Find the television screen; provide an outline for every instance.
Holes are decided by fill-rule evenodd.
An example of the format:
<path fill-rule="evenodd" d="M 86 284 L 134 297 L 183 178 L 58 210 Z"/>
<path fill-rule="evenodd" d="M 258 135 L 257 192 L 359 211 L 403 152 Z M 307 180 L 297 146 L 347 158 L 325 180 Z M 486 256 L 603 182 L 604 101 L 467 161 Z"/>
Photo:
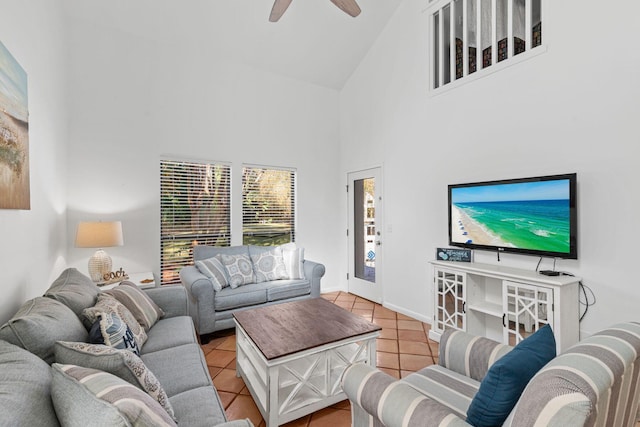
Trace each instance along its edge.
<path fill-rule="evenodd" d="M 576 174 L 559 175 L 485 182 L 449 185 L 449 245 L 478 249 L 577 259 Z"/>

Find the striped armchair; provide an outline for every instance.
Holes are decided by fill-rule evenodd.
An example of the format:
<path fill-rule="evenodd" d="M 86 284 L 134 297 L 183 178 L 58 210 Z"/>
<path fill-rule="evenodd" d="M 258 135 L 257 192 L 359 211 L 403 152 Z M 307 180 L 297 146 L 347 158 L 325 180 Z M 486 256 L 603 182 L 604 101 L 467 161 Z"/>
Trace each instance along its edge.
<path fill-rule="evenodd" d="M 623 323 L 611 327 L 583 340 L 552 360 L 533 377 L 503 426 L 618 426 L 631 427 L 635 425 L 640 397 L 640 323 Z M 352 423 L 353 427 L 436 426 L 468 426 L 465 420 L 468 408 L 490 366 L 512 348 L 483 337 L 476 337 L 460 331 L 448 330 L 441 336 L 439 364 L 427 367 L 399 381 L 381 371 L 364 364 L 354 364 L 345 371 L 342 380 L 343 388 L 352 405 Z"/>

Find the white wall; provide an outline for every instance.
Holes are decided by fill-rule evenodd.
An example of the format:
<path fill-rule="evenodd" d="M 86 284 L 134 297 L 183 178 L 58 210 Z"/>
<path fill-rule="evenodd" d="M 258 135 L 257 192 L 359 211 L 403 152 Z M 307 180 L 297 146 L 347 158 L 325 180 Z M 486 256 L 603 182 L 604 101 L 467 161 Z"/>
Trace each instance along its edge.
<path fill-rule="evenodd" d="M 636 124 L 640 111 L 640 84 L 637 78 L 640 67 L 640 51 L 633 46 L 635 18 L 640 12 L 640 4 L 629 0 L 611 7 L 575 0 L 546 2 L 543 38 L 549 49 L 544 54 L 431 98 L 428 91 L 427 15 L 424 2 L 405 1 L 340 94 L 341 174 L 372 164 L 384 164 L 385 221 L 393 230 L 384 237 L 384 303 L 428 321 L 433 316 L 429 260 L 434 258 L 435 247 L 447 244 L 447 184 L 572 172 L 578 173 L 579 241 L 579 261 L 559 261 L 558 268 L 578 274 L 597 296 L 597 304 L 591 307 L 580 328 L 589 334 L 613 322 L 636 319 L 640 296 L 640 281 L 635 277 L 637 212 L 640 208 L 640 193 L 634 188 L 640 181 L 637 159 L 638 132 Z M 534 269 L 539 258 L 505 254 L 501 264 Z M 476 261 L 496 263 L 495 254 L 476 251 Z M 552 267 L 547 259 L 541 268 Z"/>
<path fill-rule="evenodd" d="M 64 45 L 64 32 L 58 1 L 44 0 L 23 1 L 19 0 L 3 0 L 0 4 L 0 40 L 27 72 L 28 82 L 30 177 L 31 210 L 0 210 L 0 269 L 2 276 L 0 283 L 0 323 L 7 321 L 25 300 L 41 295 L 65 266 L 66 240 L 66 152 L 67 148 L 66 83 L 65 67 L 67 60 L 67 52 Z"/>
<path fill-rule="evenodd" d="M 338 92 L 228 62 L 206 50 L 207 43 L 224 43 L 228 40 L 208 40 L 199 45 L 179 38 L 181 34 L 189 35 L 188 29 L 173 28 L 177 37 L 171 42 L 150 35 L 146 38 L 113 27 L 95 17 L 88 23 L 77 17 L 70 20 L 71 82 L 70 114 L 72 121 L 69 153 L 68 236 L 70 264 L 86 272 L 86 262 L 93 250 L 72 247 L 77 222 L 85 219 L 122 220 L 125 243 L 123 247 L 107 248 L 116 268 L 122 267 L 129 272 L 152 271 L 159 275 L 159 160 L 163 154 L 180 158 L 224 161 L 233 163 L 233 191 L 235 196 L 233 218 L 234 244 L 241 243 L 239 184 L 242 163 L 298 168 L 297 243 L 305 248 L 305 258 L 325 263 L 327 272 L 322 284 L 326 290 L 335 287 L 340 262 L 335 248 L 341 216 L 336 206 L 340 201 L 338 163 Z"/>

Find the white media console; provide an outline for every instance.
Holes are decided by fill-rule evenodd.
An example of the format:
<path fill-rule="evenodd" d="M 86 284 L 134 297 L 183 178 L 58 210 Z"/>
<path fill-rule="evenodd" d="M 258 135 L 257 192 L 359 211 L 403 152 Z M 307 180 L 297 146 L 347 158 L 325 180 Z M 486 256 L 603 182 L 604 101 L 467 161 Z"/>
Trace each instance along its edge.
<path fill-rule="evenodd" d="M 579 341 L 579 286 L 580 278 L 566 275 L 546 276 L 534 271 L 488 264 L 476 263 L 440 261 L 430 261 L 433 266 L 434 300 L 435 304 L 433 323 L 428 337 L 438 342 L 445 328 L 452 328 L 487 337 L 506 344 L 514 345 L 547 323 L 553 328 L 558 354 Z"/>

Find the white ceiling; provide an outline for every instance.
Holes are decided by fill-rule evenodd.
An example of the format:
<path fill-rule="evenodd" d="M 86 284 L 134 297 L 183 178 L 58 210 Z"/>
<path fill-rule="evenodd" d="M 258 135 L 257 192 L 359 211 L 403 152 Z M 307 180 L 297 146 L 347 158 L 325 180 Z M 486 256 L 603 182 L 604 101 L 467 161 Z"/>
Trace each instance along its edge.
<path fill-rule="evenodd" d="M 63 0 L 67 15 L 72 19 L 91 23 L 159 41 L 179 40 L 185 43 L 195 43 L 208 49 L 210 54 L 219 55 L 234 61 L 333 89 L 341 89 L 403 0 L 357 0 L 363 12 L 356 19 L 348 16 L 328 0 L 294 0 L 282 18 L 276 24 L 267 21 L 274 0 Z"/>

